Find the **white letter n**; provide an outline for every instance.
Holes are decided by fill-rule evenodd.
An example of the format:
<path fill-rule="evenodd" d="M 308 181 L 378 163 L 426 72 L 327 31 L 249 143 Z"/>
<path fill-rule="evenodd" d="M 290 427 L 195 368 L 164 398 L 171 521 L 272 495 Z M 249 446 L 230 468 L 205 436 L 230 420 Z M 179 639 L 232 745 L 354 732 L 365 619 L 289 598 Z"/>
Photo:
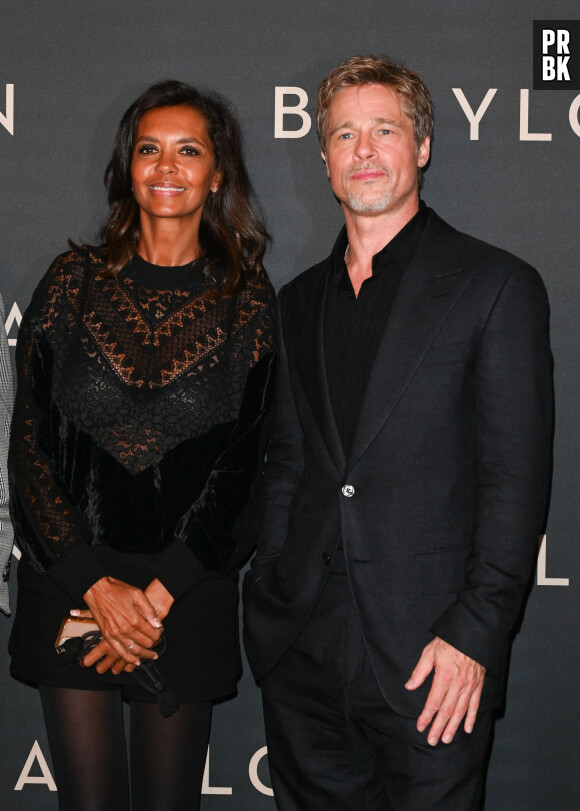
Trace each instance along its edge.
<path fill-rule="evenodd" d="M 14 133 L 14 84 L 6 84 L 6 113 L 4 114 L 0 113 L 0 123 L 12 136 Z"/>

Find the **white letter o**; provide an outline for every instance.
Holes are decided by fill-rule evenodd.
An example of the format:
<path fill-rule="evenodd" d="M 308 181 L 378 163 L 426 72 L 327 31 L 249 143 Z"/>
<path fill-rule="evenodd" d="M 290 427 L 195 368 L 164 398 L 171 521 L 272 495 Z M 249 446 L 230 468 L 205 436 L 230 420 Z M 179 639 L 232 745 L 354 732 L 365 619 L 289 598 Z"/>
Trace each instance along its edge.
<path fill-rule="evenodd" d="M 258 776 L 258 765 L 261 760 L 267 753 L 267 747 L 265 746 L 254 753 L 249 764 L 249 775 L 252 785 L 261 793 L 268 796 L 274 796 L 273 790 L 262 783 Z"/>

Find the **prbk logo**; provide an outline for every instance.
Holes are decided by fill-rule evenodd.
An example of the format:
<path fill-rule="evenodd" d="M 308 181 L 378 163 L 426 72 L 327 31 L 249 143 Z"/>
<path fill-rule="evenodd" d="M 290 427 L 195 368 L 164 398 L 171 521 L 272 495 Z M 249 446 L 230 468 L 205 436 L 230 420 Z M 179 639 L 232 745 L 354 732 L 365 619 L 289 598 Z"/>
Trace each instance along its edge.
<path fill-rule="evenodd" d="M 534 89 L 580 89 L 580 20 L 567 21 L 561 20 L 535 20 L 533 24 L 533 48 L 534 62 L 533 69 Z"/>

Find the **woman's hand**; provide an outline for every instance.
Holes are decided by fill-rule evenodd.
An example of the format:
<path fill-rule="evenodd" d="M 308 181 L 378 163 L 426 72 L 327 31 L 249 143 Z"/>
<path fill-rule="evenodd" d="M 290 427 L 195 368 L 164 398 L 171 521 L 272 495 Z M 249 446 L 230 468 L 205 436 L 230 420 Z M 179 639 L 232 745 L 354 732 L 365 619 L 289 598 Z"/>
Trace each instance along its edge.
<path fill-rule="evenodd" d="M 103 673 L 111 669 L 116 675 L 128 666 L 132 669 L 140 664 L 141 658 L 158 659 L 157 655 L 151 648 L 157 644 L 162 634 L 162 624 L 155 608 L 142 590 L 112 577 L 104 577 L 95 583 L 84 595 L 85 601 L 89 607 L 88 611 L 74 611 L 75 616 L 92 616 L 100 628 L 103 638 L 82 660 L 82 665 L 88 667 L 97 663 L 96 672 Z"/>
<path fill-rule="evenodd" d="M 138 664 L 130 664 L 118 656 L 108 643 L 103 639 L 98 644 L 81 662 L 81 666 L 86 667 L 90 666 L 86 661 L 87 657 L 96 652 L 99 657 L 96 666 L 96 670 L 101 674 L 105 673 L 109 670 L 115 675 L 125 672 L 130 673 L 134 671 Z"/>
<path fill-rule="evenodd" d="M 136 661 L 130 662 L 118 655 L 110 644 L 103 638 L 88 655 L 84 657 L 82 664 L 88 667 L 97 662 L 96 671 L 103 674 L 110 669 L 115 676 L 123 672 L 131 673 L 140 662 Z M 172 595 L 156 577 L 145 590 L 143 594 L 150 604 L 156 617 L 161 620 L 166 617 L 174 601 Z M 94 618 L 91 610 L 73 609 L 71 615 L 79 617 Z M 144 658 L 158 658 L 154 651 L 149 651 L 153 656 Z M 154 644 L 158 644 L 158 638 Z M 102 657 L 102 661 L 98 661 Z"/>
<path fill-rule="evenodd" d="M 157 577 L 146 587 L 144 593 L 156 611 L 158 617 L 162 620 L 167 616 L 174 602 L 174 599 L 170 592 L 166 589 Z"/>

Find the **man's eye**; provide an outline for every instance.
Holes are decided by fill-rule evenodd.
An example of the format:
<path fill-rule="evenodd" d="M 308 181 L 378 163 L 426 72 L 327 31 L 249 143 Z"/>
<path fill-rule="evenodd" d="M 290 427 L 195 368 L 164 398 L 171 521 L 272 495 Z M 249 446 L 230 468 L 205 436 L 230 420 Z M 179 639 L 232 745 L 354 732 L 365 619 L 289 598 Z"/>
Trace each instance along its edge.
<path fill-rule="evenodd" d="M 353 134 L 349 133 L 342 133 L 339 137 L 339 139 L 346 140 L 351 138 Z"/>
<path fill-rule="evenodd" d="M 392 133 L 393 132 L 389 129 L 385 128 L 381 128 L 378 132 L 382 135 L 387 135 Z"/>

